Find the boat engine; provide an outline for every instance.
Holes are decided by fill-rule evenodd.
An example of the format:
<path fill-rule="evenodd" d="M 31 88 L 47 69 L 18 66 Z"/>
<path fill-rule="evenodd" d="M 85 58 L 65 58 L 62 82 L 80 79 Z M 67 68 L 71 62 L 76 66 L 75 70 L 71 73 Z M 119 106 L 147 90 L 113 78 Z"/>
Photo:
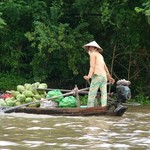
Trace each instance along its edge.
<path fill-rule="evenodd" d="M 116 92 L 117 96 L 116 94 L 117 102 L 122 103 L 126 103 L 127 101 L 127 100 L 131 99 L 131 91 L 129 87 L 129 86 L 131 83 L 131 82 L 124 79 L 122 80 L 118 80 L 117 83 L 116 90 L 117 94 Z"/>
<path fill-rule="evenodd" d="M 123 79 L 117 81 L 116 91 L 116 95 L 115 99 L 111 100 L 111 101 L 108 105 L 108 111 L 113 112 L 114 112 L 119 116 L 121 116 L 127 109 L 127 107 L 122 104 L 127 102 L 127 100 L 131 99 L 131 91 L 129 87 L 129 86 L 131 83 L 131 82 L 124 79 L 122 80 Z"/>

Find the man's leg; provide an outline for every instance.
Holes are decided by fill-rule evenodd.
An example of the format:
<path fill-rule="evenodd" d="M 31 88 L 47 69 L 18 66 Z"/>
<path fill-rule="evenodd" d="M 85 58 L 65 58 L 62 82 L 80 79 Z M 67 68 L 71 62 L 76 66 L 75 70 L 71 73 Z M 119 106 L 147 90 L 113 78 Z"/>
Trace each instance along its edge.
<path fill-rule="evenodd" d="M 102 77 L 98 75 L 94 75 L 92 78 L 92 79 L 89 92 L 88 95 L 88 101 L 87 106 L 90 107 L 94 107 L 95 99 L 97 94 L 98 88 L 99 88 L 101 83 Z"/>
<path fill-rule="evenodd" d="M 103 76 L 103 79 L 100 85 L 101 97 L 101 106 L 107 106 L 107 77 Z"/>

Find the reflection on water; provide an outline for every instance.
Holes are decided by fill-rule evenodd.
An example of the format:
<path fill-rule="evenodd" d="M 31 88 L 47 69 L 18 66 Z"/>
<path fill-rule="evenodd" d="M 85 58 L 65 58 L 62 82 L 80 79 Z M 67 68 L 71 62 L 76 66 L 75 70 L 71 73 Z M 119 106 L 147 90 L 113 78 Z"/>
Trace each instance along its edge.
<path fill-rule="evenodd" d="M 102 116 L 82 117 L 59 117 L 43 115 L 21 114 L 14 114 L 16 113 L 8 114 L 0 114 L 0 150 L 24 150 L 31 149 L 42 150 L 40 149 L 47 150 L 51 149 L 54 150 L 70 150 L 74 149 L 83 150 L 128 150 L 150 150 L 150 111 L 149 106 L 145 107 L 130 107 L 123 117 Z"/>

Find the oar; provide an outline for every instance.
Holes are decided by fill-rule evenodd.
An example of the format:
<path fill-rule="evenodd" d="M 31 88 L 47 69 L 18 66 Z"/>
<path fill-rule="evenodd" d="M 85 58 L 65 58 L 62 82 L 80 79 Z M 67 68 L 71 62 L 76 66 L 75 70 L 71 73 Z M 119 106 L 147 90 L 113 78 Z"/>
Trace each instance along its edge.
<path fill-rule="evenodd" d="M 1 110 L 0 111 L 0 112 L 4 113 L 9 111 L 14 110 L 21 107 L 28 106 L 28 105 L 37 103 L 41 102 L 45 100 L 51 100 L 64 96 L 66 96 L 74 94 L 75 96 L 76 92 L 75 94 L 75 89 L 73 90 L 72 91 L 61 95 L 46 99 L 42 100 L 38 100 L 24 104 L 17 106 L 12 107 Z M 78 92 L 86 90 L 90 89 L 89 88 L 86 88 L 78 90 Z"/>

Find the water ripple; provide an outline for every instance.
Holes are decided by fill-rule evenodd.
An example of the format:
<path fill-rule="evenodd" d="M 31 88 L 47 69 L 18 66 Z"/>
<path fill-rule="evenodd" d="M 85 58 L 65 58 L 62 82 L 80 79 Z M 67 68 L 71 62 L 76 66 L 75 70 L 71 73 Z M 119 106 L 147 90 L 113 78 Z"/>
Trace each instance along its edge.
<path fill-rule="evenodd" d="M 51 149 L 56 150 L 107 150 L 132 150 L 136 149 L 143 150 L 150 150 L 150 144 L 150 111 L 149 106 L 147 109 L 143 108 L 136 108 L 130 109 L 125 113 L 123 117 L 104 116 L 78 117 L 49 116 L 48 115 L 18 114 L 13 113 L 11 114 L 4 114 L 0 116 L 0 122 L 1 120 L 0 129 L 0 139 L 4 139 L 0 143 L 0 150 L 27 150 L 25 149 L 47 150 Z"/>
<path fill-rule="evenodd" d="M 0 141 L 0 146 L 16 146 L 20 144 L 14 143 L 16 142 L 4 141 Z"/>

